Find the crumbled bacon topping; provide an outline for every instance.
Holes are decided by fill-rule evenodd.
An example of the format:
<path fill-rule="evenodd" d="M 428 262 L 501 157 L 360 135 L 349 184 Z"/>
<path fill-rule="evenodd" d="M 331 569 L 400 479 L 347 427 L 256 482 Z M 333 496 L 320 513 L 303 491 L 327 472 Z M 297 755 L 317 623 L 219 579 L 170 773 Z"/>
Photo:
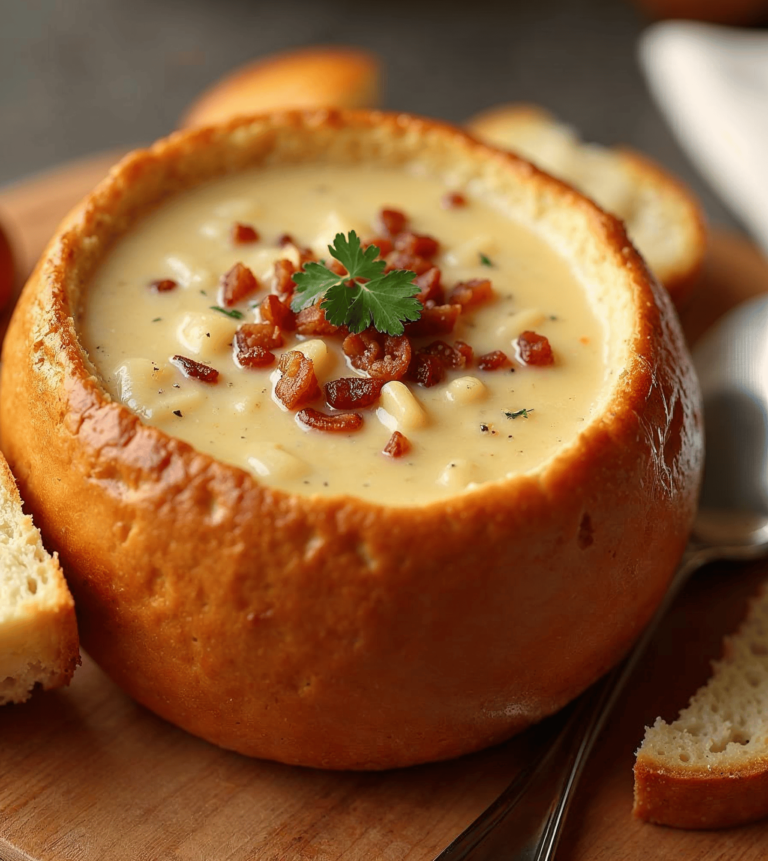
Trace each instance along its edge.
<path fill-rule="evenodd" d="M 467 200 L 461 193 L 455 192 L 448 192 L 442 197 L 441 204 L 444 209 L 464 208 L 467 204 Z"/>
<path fill-rule="evenodd" d="M 509 358 L 502 350 L 494 350 L 477 358 L 477 365 L 479 369 L 489 371 L 496 370 L 504 366 L 509 364 Z"/>
<path fill-rule="evenodd" d="M 377 220 L 377 228 L 386 236 L 392 237 L 403 231 L 407 223 L 407 218 L 404 213 L 398 210 L 384 208 L 380 211 Z"/>
<path fill-rule="evenodd" d="M 236 361 L 241 367 L 268 367 L 274 363 L 275 357 L 271 350 L 283 346 L 283 338 L 278 328 L 269 322 L 242 324 L 235 334 L 233 347 Z"/>
<path fill-rule="evenodd" d="M 383 335 L 371 327 L 359 334 L 348 334 L 343 343 L 343 352 L 348 356 L 353 367 L 367 372 L 371 378 L 386 380 L 400 380 L 407 372 L 411 361 L 412 351 L 409 339 L 406 335 L 398 336 Z"/>
<path fill-rule="evenodd" d="M 306 335 L 333 335 L 347 333 L 346 327 L 341 327 L 335 326 L 327 320 L 324 310 L 319 303 L 302 310 L 296 315 L 296 328 L 299 334 Z"/>
<path fill-rule="evenodd" d="M 290 296 L 293 294 L 296 285 L 293 280 L 293 276 L 297 270 L 293 263 L 288 258 L 283 258 L 276 261 L 274 267 L 273 284 L 273 288 L 276 292 Z"/>
<path fill-rule="evenodd" d="M 279 328 L 284 331 L 293 331 L 296 327 L 296 316 L 289 306 L 284 303 L 275 294 L 270 294 L 265 297 L 260 306 L 260 314 L 263 320 Z"/>
<path fill-rule="evenodd" d="M 347 270 L 341 263 L 341 262 L 333 258 L 327 265 L 328 269 L 329 269 L 335 274 L 341 277 L 348 275 Z"/>
<path fill-rule="evenodd" d="M 298 420 L 309 427 L 319 431 L 335 433 L 346 433 L 359 430 L 363 424 L 363 417 L 357 413 L 344 413 L 329 415 L 313 408 L 305 408 L 297 414 Z"/>
<path fill-rule="evenodd" d="M 451 346 L 446 342 L 438 340 L 433 342 L 419 350 L 419 353 L 427 354 L 439 358 L 446 368 L 459 369 L 466 367 L 468 357 L 465 349 L 460 349 L 458 345 L 461 344 L 463 348 L 468 348 L 471 354 L 471 348 L 459 341 L 456 342 L 456 346 Z"/>
<path fill-rule="evenodd" d="M 423 304 L 442 305 L 445 300 L 443 288 L 441 282 L 441 271 L 438 267 L 433 267 L 415 278 L 415 284 L 419 287 L 420 293 L 415 297 Z"/>
<path fill-rule="evenodd" d="M 149 286 L 156 292 L 168 292 L 177 288 L 178 284 L 175 280 L 169 279 L 159 279 L 151 282 Z"/>
<path fill-rule="evenodd" d="M 388 254 L 385 259 L 386 265 L 385 271 L 402 270 L 411 270 L 417 275 L 423 274 L 433 266 L 433 263 L 428 259 L 410 254 L 403 251 L 395 250 Z"/>
<path fill-rule="evenodd" d="M 379 249 L 379 257 L 384 258 L 394 249 L 394 244 L 391 239 L 383 237 L 377 237 L 363 243 L 364 248 L 367 248 L 373 245 Z"/>
<path fill-rule="evenodd" d="M 494 298 L 494 293 L 490 279 L 479 278 L 457 283 L 449 295 L 449 302 L 458 304 L 465 308 L 473 307 L 487 302 Z"/>
<path fill-rule="evenodd" d="M 174 355 L 170 361 L 179 368 L 186 377 L 198 380 L 205 383 L 214 384 L 218 381 L 219 372 L 211 367 L 184 356 L 178 355 Z"/>
<path fill-rule="evenodd" d="M 554 364 L 554 358 L 550 343 L 547 338 L 532 331 L 525 331 L 517 338 L 517 348 L 519 357 L 522 362 L 527 365 L 542 366 L 548 366 Z"/>
<path fill-rule="evenodd" d="M 409 451 L 411 447 L 410 443 L 406 437 L 398 431 L 394 431 L 383 450 L 384 454 L 394 458 L 398 458 L 403 456 Z"/>
<path fill-rule="evenodd" d="M 332 408 L 344 410 L 369 407 L 378 400 L 382 388 L 386 381 L 382 379 L 376 379 L 361 377 L 352 377 L 332 380 L 324 386 L 326 401 Z"/>
<path fill-rule="evenodd" d="M 285 233 L 278 238 L 278 247 L 284 248 L 290 245 L 297 249 L 302 266 L 305 262 L 316 260 L 315 256 L 313 252 L 310 248 L 302 246 L 297 242 L 291 234 Z"/>
<path fill-rule="evenodd" d="M 260 236 L 253 226 L 237 222 L 233 226 L 231 233 L 232 240 L 234 244 L 248 244 L 256 242 L 260 239 Z"/>
<path fill-rule="evenodd" d="M 398 234 L 395 239 L 395 249 L 403 253 L 414 257 L 431 258 L 435 256 L 439 249 L 439 244 L 435 238 L 429 236 L 417 234 L 409 231 L 405 231 Z"/>
<path fill-rule="evenodd" d="M 415 321 L 407 323 L 405 327 L 408 336 L 430 336 L 450 333 L 454 328 L 461 312 L 461 306 L 456 304 L 446 304 L 429 307 L 425 306 L 419 319 Z"/>
<path fill-rule="evenodd" d="M 232 307 L 259 289 L 259 283 L 251 270 L 242 263 L 238 262 L 222 276 L 220 283 L 220 302 L 225 307 Z"/>
<path fill-rule="evenodd" d="M 281 373 L 281 377 L 278 381 L 275 388 L 275 395 L 289 410 L 297 409 L 315 398 L 319 395 L 319 389 L 313 366 L 313 362 L 298 351 L 288 351 L 280 356 L 278 367 Z"/>
<path fill-rule="evenodd" d="M 445 366 L 441 360 L 436 356 L 423 352 L 419 352 L 414 355 L 408 371 L 408 377 L 424 387 L 431 387 L 441 382 L 445 377 Z"/>
<path fill-rule="evenodd" d="M 464 366 L 466 367 L 472 364 L 474 357 L 474 350 L 470 345 L 460 340 L 456 340 L 454 343 L 454 347 L 464 358 Z"/>

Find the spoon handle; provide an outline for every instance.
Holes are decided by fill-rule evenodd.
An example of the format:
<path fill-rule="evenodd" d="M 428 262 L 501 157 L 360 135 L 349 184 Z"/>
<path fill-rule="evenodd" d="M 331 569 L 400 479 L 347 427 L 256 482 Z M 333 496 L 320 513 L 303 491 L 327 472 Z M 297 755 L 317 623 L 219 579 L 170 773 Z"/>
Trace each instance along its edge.
<path fill-rule="evenodd" d="M 712 549 L 689 546 L 662 602 L 641 635 L 623 661 L 586 691 L 577 701 L 569 720 L 543 756 L 517 776 L 504 793 L 443 851 L 433 861 L 553 861 L 573 793 L 592 748 L 616 702 L 672 602 L 692 573 L 713 558 Z"/>

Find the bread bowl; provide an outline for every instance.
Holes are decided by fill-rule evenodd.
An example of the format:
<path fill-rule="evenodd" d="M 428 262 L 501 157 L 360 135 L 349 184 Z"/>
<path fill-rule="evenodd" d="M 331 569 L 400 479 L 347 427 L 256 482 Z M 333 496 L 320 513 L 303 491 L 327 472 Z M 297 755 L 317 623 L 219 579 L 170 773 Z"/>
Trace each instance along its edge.
<path fill-rule="evenodd" d="M 246 754 L 316 767 L 369 769 L 399 766 L 456 756 L 502 740 L 563 706 L 618 659 L 651 615 L 684 548 L 695 504 L 702 454 L 698 389 L 671 304 L 631 246 L 620 224 L 569 188 L 515 157 L 489 148 L 446 125 L 406 115 L 323 111 L 266 115 L 173 136 L 125 159 L 70 217 L 52 241 L 23 293 L 4 346 L 0 412 L 1 441 L 31 509 L 50 543 L 58 549 L 74 594 L 85 648 L 127 692 L 161 716 L 213 742 Z M 378 169 L 435 179 L 441 189 L 462 189 L 472 201 L 509 219 L 510 234 L 522 229 L 578 277 L 603 328 L 606 375 L 589 418 L 528 471 L 456 490 L 448 486 L 430 499 L 387 502 L 329 490 L 289 491 L 166 434 L 111 397 L 80 342 L 88 285 L 121 247 L 120 236 L 183 202 L 242 171 L 304 169 Z"/>

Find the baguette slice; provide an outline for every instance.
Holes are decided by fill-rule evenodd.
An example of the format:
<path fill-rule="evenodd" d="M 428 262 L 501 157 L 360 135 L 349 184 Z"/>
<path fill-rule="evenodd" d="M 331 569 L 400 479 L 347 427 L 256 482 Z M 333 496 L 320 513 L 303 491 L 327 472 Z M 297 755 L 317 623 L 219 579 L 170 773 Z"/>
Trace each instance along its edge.
<path fill-rule="evenodd" d="M 754 600 L 746 619 L 736 634 L 725 641 L 723 658 L 713 665 L 713 677 L 694 696 L 675 722 L 669 725 L 659 718 L 647 731 L 636 758 L 634 813 L 639 818 L 660 824 L 689 829 L 712 829 L 742 824 L 768 815 L 768 583 Z"/>
<path fill-rule="evenodd" d="M 629 235 L 659 279 L 667 289 L 678 309 L 684 306 L 694 286 L 701 266 L 706 244 L 704 225 L 699 205 L 690 192 L 677 180 L 649 159 L 629 149 L 604 147 L 582 142 L 573 130 L 541 108 L 525 105 L 504 105 L 484 112 L 471 119 L 467 125 L 470 132 L 493 145 L 513 150 L 549 173 L 569 183 L 625 222 Z"/>
<path fill-rule="evenodd" d="M 78 636 L 73 601 L 65 582 L 56 556 L 51 557 L 44 549 L 40 536 L 30 517 L 23 514 L 21 500 L 13 477 L 4 457 L 0 456 L 0 705 L 27 700 L 36 684 L 48 689 L 68 684 L 80 660 Z"/>
<path fill-rule="evenodd" d="M 378 57 L 368 52 L 350 47 L 310 47 L 274 54 L 240 67 L 207 89 L 191 106 L 182 119 L 180 127 L 185 128 L 209 125 L 239 116 L 275 110 L 302 108 L 373 108 L 379 105 L 381 72 Z"/>

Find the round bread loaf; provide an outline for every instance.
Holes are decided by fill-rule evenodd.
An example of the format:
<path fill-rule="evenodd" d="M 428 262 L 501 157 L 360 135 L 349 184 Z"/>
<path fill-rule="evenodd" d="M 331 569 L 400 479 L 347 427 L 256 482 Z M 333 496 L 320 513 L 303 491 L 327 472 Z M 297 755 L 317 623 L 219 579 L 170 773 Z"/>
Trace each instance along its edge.
<path fill-rule="evenodd" d="M 621 224 L 571 189 L 512 155 L 487 147 L 449 126 L 405 115 L 325 111 L 262 116 L 174 135 L 125 159 L 65 222 L 26 287 L 4 345 L 0 412 L 3 446 L 29 507 L 50 545 L 58 550 L 75 598 L 84 647 L 129 694 L 160 715 L 204 739 L 246 754 L 309 766 L 366 769 L 401 766 L 460 755 L 500 741 L 562 707 L 619 659 L 648 620 L 664 592 L 684 548 L 693 515 L 702 457 L 698 388 L 671 303 L 629 243 Z M 147 210 L 179 191 L 246 168 L 297 164 L 416 164 L 503 200 L 506 213 L 546 239 L 590 287 L 609 329 L 607 340 L 612 371 L 593 419 L 540 468 L 423 505 L 385 505 L 355 497 L 288 494 L 163 433 L 108 396 L 79 340 L 77 321 L 92 274 L 111 246 Z"/>

